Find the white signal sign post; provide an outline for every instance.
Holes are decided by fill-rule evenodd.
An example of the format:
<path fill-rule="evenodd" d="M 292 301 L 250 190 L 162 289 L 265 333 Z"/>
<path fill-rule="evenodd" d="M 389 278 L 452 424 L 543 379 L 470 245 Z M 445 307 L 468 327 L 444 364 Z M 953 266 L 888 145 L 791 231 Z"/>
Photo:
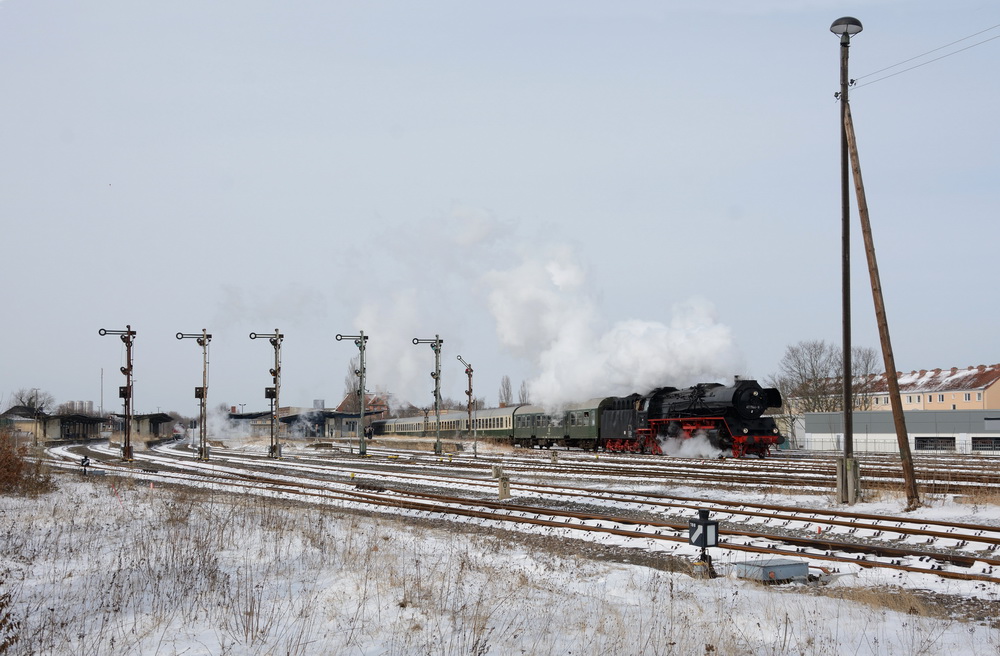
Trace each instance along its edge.
<path fill-rule="evenodd" d="M 714 576 L 710 555 L 707 552 L 707 548 L 718 546 L 718 522 L 708 519 L 710 511 L 702 509 L 698 511 L 699 515 L 698 519 L 689 520 L 689 544 L 701 548 L 700 560 L 705 566 L 707 573 L 710 577 Z"/>

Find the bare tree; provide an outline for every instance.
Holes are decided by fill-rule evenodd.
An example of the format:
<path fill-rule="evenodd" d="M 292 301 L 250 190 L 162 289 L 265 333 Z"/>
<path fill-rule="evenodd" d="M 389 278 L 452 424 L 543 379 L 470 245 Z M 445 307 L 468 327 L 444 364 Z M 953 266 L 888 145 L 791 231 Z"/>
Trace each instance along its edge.
<path fill-rule="evenodd" d="M 522 381 L 519 389 L 518 398 L 518 403 L 524 405 L 531 404 L 530 392 L 526 381 Z"/>
<path fill-rule="evenodd" d="M 442 410 L 455 410 L 466 411 L 468 408 L 468 402 L 464 399 L 456 399 L 449 397 L 442 397 L 440 406 Z"/>
<path fill-rule="evenodd" d="M 794 435 L 794 426 L 806 413 L 843 411 L 843 369 L 842 350 L 837 346 L 821 341 L 803 341 L 787 347 L 779 366 L 779 373 L 765 379 L 765 385 L 776 387 L 782 394 L 783 406 L 777 418 L 783 425 L 783 431 L 790 435 Z M 856 409 L 867 410 L 872 407 L 872 392 L 879 388 L 879 365 L 880 359 L 876 350 L 869 347 L 853 347 L 852 352 L 852 404 Z"/>
<path fill-rule="evenodd" d="M 421 409 L 409 402 L 403 404 L 398 406 L 392 406 L 390 413 L 391 418 L 422 416 L 425 412 L 425 409 Z"/>
<path fill-rule="evenodd" d="M 852 396 L 855 409 L 864 411 L 872 409 L 875 392 L 886 389 L 885 378 L 882 374 L 883 362 L 879 352 L 875 349 L 870 347 L 853 347 L 852 352 L 852 365 L 853 379 Z"/>
<path fill-rule="evenodd" d="M 502 378 L 499 390 L 498 398 L 500 407 L 505 407 L 512 404 L 513 398 L 510 376 L 504 375 Z"/>
<path fill-rule="evenodd" d="M 32 414 L 43 414 L 48 410 L 54 409 L 55 404 L 55 400 L 52 394 L 37 388 L 23 388 L 11 394 L 9 402 L 8 409 L 17 406 L 22 406 L 32 411 Z"/>
<path fill-rule="evenodd" d="M 836 381 L 838 371 L 837 348 L 821 340 L 819 341 L 803 341 L 787 347 L 780 363 L 778 373 L 768 379 L 767 383 L 777 388 L 781 393 L 786 406 L 794 406 L 797 413 L 836 411 L 838 402 Z"/>

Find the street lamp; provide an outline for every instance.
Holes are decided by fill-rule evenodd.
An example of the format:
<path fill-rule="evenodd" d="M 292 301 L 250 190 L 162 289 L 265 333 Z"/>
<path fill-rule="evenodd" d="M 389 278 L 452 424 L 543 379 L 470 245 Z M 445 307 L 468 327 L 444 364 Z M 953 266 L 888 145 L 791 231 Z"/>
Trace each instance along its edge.
<path fill-rule="evenodd" d="M 848 73 L 848 56 L 851 37 L 863 30 L 860 20 L 849 16 L 836 19 L 829 28 L 831 32 L 840 37 L 840 91 L 838 95 L 840 103 L 841 153 L 842 254 L 843 372 L 844 453 L 843 460 L 845 487 L 842 496 L 853 497 L 853 478 L 850 472 L 855 471 L 853 467 L 853 429 L 851 343 L 850 257 L 850 210 L 849 151 L 847 131 L 848 91 L 850 84 Z"/>

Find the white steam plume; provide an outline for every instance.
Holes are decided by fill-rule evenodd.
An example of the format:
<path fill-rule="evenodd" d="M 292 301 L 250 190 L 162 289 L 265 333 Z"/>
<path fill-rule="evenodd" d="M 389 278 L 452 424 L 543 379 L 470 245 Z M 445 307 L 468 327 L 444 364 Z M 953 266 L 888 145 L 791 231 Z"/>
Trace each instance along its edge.
<path fill-rule="evenodd" d="M 529 383 L 534 402 L 553 407 L 601 396 L 646 392 L 655 387 L 666 385 L 681 386 L 726 378 L 743 367 L 728 327 L 716 323 L 711 305 L 704 301 L 692 301 L 673 308 L 674 317 L 669 324 L 631 319 L 619 321 L 602 327 L 594 299 L 588 292 L 583 271 L 573 260 L 570 249 L 562 247 L 549 254 L 543 262 L 527 259 L 512 270 L 487 274 L 487 282 L 493 287 L 489 297 L 490 308 L 495 318 L 500 342 L 516 353 L 537 363 L 538 373 Z"/>
<path fill-rule="evenodd" d="M 689 438 L 664 438 L 659 440 L 659 444 L 663 453 L 674 457 L 689 458 L 718 458 L 732 456 L 731 451 L 724 451 L 712 446 L 707 436 L 703 433 L 697 433 Z"/>

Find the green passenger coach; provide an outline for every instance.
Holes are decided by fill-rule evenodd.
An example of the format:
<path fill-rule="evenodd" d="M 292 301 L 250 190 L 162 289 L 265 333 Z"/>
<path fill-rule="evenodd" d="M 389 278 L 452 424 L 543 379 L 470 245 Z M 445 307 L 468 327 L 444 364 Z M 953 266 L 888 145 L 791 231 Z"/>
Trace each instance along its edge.
<path fill-rule="evenodd" d="M 596 449 L 598 442 L 600 423 L 600 407 L 604 399 L 599 398 L 580 403 L 566 405 L 554 411 L 540 406 L 530 405 L 518 407 L 514 414 L 513 440 L 515 445 L 529 448 L 533 447 L 570 446 L 587 449 Z"/>

